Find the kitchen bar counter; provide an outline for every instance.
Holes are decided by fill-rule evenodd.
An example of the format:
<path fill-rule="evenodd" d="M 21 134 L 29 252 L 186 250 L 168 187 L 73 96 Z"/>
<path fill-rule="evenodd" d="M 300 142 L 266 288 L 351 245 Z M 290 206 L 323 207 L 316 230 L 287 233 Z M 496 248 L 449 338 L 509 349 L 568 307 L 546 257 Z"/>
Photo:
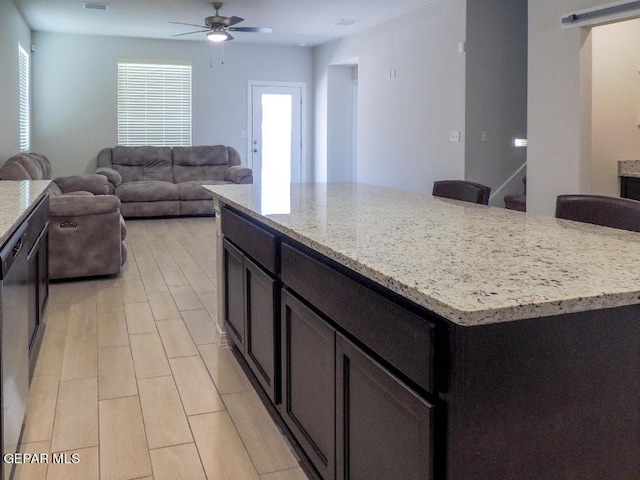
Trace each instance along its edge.
<path fill-rule="evenodd" d="M 42 181 L 0 181 L 0 246 L 2 246 L 17 227 L 25 218 L 43 196 L 50 185 L 50 180 Z"/>
<path fill-rule="evenodd" d="M 329 480 L 356 478 L 442 480 L 568 480 L 572 479 L 637 480 L 640 476 L 638 459 L 640 414 L 640 234 L 360 184 L 279 185 L 269 192 L 256 185 L 212 186 L 218 220 L 218 265 L 220 339 L 229 339 L 271 412 L 302 457 L 311 477 Z"/>
<path fill-rule="evenodd" d="M 640 304 L 640 234 L 613 229 L 361 184 L 296 184 L 267 193 L 259 185 L 207 186 L 214 197 L 400 295 L 460 325 L 470 326 Z"/>

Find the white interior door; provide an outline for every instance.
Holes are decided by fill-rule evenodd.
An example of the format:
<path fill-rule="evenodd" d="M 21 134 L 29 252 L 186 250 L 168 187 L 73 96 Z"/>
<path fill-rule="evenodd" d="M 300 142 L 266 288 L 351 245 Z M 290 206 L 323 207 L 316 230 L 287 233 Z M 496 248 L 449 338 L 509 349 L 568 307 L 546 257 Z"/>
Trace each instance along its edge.
<path fill-rule="evenodd" d="M 301 168 L 302 160 L 302 86 L 293 86 L 253 84 L 250 88 L 251 103 L 250 114 L 251 133 L 249 138 L 250 142 L 250 152 L 255 183 L 267 184 L 300 183 L 302 176 Z"/>

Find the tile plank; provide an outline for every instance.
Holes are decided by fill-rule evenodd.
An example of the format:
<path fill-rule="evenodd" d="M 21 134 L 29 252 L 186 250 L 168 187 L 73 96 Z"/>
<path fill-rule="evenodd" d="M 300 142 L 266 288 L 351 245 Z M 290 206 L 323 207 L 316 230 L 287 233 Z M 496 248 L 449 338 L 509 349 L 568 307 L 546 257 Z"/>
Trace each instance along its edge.
<path fill-rule="evenodd" d="M 259 477 L 241 440 L 227 412 L 218 412 L 188 417 L 198 450 L 207 478 L 219 480 L 258 480 Z"/>
<path fill-rule="evenodd" d="M 150 450 L 150 455 L 154 473 L 155 480 L 173 480 L 178 479 L 201 480 L 206 480 L 203 468 L 194 443 L 187 444 Z"/>
<path fill-rule="evenodd" d="M 102 400 L 134 395 L 138 394 L 130 347 L 127 345 L 123 346 L 109 347 L 99 349 L 98 354 L 99 374 L 98 378 L 99 394 L 99 399 Z"/>
<path fill-rule="evenodd" d="M 228 411 L 246 447 L 258 473 L 262 474 L 298 467 L 298 461 L 282 434 L 275 425 L 255 391 L 250 390 L 245 392 L 236 393 L 223 396 Z"/>
<path fill-rule="evenodd" d="M 176 386 L 172 376 L 137 380 L 140 393 L 140 399 L 149 448 L 151 449 L 194 442 Z"/>
<path fill-rule="evenodd" d="M 130 336 L 131 349 L 134 363 L 134 367 L 137 379 L 171 375 L 171 372 L 160 337 L 157 333 L 144 333 Z"/>
<path fill-rule="evenodd" d="M 187 415 L 193 415 L 203 413 L 219 411 L 225 408 L 224 403 L 208 373 L 202 359 L 198 356 L 174 358 L 169 360 L 178 390 Z"/>
<path fill-rule="evenodd" d="M 100 444 L 99 448 L 100 462 L 100 480 L 125 480 L 151 475 L 151 466 L 139 400 L 137 396 L 99 401 L 100 429 Z"/>
<path fill-rule="evenodd" d="M 98 391 L 97 378 L 84 379 L 61 382 L 59 388 L 51 445 L 51 451 L 64 451 L 98 445 Z"/>
<path fill-rule="evenodd" d="M 199 351 L 193 341 L 190 334 L 181 318 L 174 320 L 165 320 L 157 322 L 157 327 L 165 349 L 168 358 L 182 357 L 189 356 L 199 355 Z"/>

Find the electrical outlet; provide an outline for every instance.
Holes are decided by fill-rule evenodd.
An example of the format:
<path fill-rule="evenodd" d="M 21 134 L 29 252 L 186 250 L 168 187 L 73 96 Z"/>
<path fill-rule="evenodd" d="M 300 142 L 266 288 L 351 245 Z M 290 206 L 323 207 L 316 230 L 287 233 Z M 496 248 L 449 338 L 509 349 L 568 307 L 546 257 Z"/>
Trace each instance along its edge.
<path fill-rule="evenodd" d="M 485 130 L 483 130 L 481 134 L 481 141 L 484 143 L 488 142 L 488 132 Z"/>
<path fill-rule="evenodd" d="M 449 141 L 452 142 L 459 142 L 460 140 L 460 131 L 450 131 L 450 136 Z"/>

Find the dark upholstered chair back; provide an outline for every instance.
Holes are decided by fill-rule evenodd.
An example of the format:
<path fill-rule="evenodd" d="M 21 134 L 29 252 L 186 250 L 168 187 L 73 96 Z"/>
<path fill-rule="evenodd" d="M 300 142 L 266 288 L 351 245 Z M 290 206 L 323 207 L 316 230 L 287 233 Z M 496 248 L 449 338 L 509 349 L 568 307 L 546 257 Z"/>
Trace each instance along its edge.
<path fill-rule="evenodd" d="M 557 197 L 556 210 L 556 217 L 576 221 L 632 231 L 640 232 L 640 201 L 616 197 L 593 195 L 561 195 Z"/>
<path fill-rule="evenodd" d="M 491 188 L 481 184 L 462 180 L 443 180 L 434 182 L 432 195 L 436 196 L 486 205 L 488 204 Z"/>

